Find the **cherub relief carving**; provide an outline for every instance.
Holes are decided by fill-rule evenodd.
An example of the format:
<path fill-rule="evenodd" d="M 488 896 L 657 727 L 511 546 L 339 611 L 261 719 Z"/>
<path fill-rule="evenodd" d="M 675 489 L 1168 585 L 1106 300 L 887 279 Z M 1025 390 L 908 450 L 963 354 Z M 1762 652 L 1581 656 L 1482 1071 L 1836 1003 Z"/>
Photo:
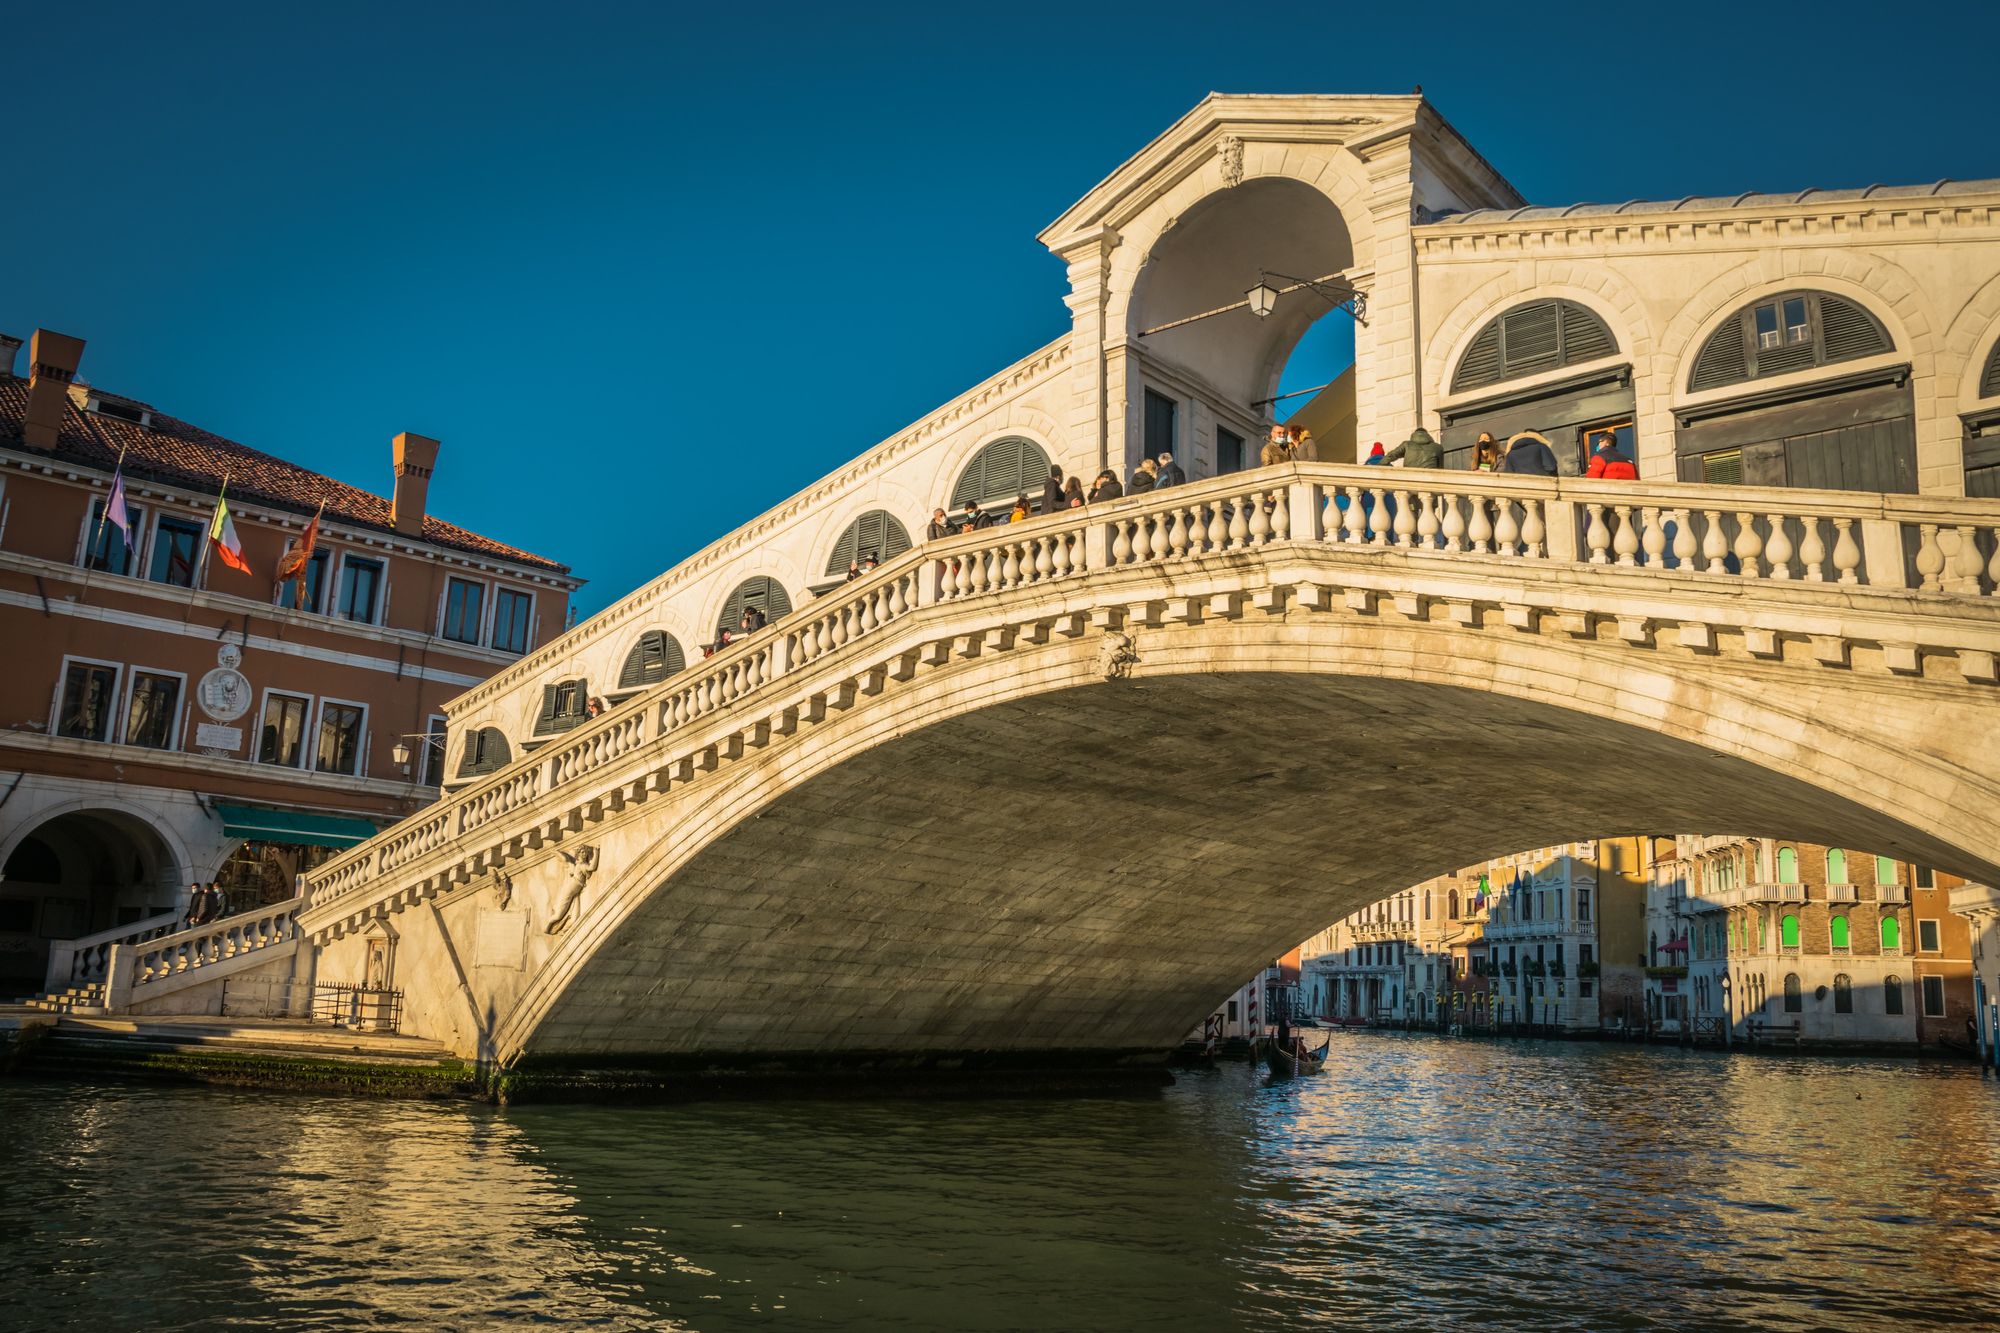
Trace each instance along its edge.
<path fill-rule="evenodd" d="M 558 911 L 545 928 L 547 934 L 559 934 L 569 926 L 572 911 L 576 908 L 586 885 L 597 867 L 598 853 L 595 847 L 586 845 L 579 848 L 575 854 L 560 850 L 556 853 L 570 867 L 560 891 Z"/>

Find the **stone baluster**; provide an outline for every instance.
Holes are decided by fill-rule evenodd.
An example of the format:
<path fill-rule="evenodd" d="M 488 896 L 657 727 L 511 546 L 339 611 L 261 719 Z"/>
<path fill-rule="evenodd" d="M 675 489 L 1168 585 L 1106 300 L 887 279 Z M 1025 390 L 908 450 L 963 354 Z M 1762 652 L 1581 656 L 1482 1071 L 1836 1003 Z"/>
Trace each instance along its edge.
<path fill-rule="evenodd" d="M 1245 501 L 1249 511 L 1248 533 L 1250 545 L 1260 546 L 1270 541 L 1271 531 L 1270 514 L 1265 492 L 1252 492 Z"/>
<path fill-rule="evenodd" d="M 1803 567 L 1805 580 L 1816 583 L 1825 581 L 1825 562 L 1827 553 L 1820 529 L 1820 521 L 1817 517 L 1807 516 L 1802 519 L 1803 532 L 1798 554 Z"/>
<path fill-rule="evenodd" d="M 878 599 L 881 595 L 881 589 L 870 590 L 862 599 L 858 611 L 860 633 L 865 635 L 875 630 L 881 622 L 877 609 Z"/>
<path fill-rule="evenodd" d="M 1395 514 L 1393 520 L 1388 524 L 1391 534 L 1391 545 L 1403 548 L 1414 547 L 1414 535 L 1416 528 L 1416 521 L 1410 492 L 1400 489 L 1384 492 L 1393 497 Z"/>
<path fill-rule="evenodd" d="M 1701 551 L 1705 564 L 1705 572 L 1719 574 L 1727 572 L 1726 559 L 1729 553 L 1722 512 L 1717 510 L 1702 510 L 1704 529 Z"/>
<path fill-rule="evenodd" d="M 1547 558 L 1549 553 L 1546 545 L 1548 532 L 1546 518 L 1543 509 L 1544 501 L 1539 498 L 1530 498 L 1523 501 L 1524 517 L 1520 532 L 1523 556 L 1534 559 Z M 1574 541 L 1573 526 L 1566 529 L 1570 542 Z"/>
<path fill-rule="evenodd" d="M 1451 494 L 1440 495 L 1440 502 L 1443 513 L 1441 528 L 1445 551 L 1449 553 L 1463 552 L 1466 526 L 1460 504 L 1461 497 Z M 1476 516 L 1479 512 L 1483 501 L 1477 494 L 1467 498 Z"/>
<path fill-rule="evenodd" d="M 1938 591 L 1942 589 L 1941 574 L 1945 564 L 1944 556 L 1938 537 L 1938 524 L 1920 524 L 1920 541 L 1915 562 L 1921 581 L 1920 586 L 1923 591 Z"/>
<path fill-rule="evenodd" d="M 1786 516 L 1778 512 L 1768 516 L 1770 535 L 1765 547 L 1764 556 L 1770 566 L 1769 577 L 1775 580 L 1789 580 L 1792 576 L 1790 563 L 1793 552 L 1793 544 L 1785 528 Z"/>
<path fill-rule="evenodd" d="M 1121 519 L 1113 521 L 1115 535 L 1111 548 L 1111 561 L 1114 566 L 1121 566 L 1131 561 L 1133 550 L 1128 521 Z"/>
<path fill-rule="evenodd" d="M 1468 498 L 1467 548 L 1471 553 L 1486 554 L 1492 552 L 1495 532 L 1492 516 L 1495 502 L 1480 494 L 1475 493 Z M 1499 501 L 1499 509 L 1511 520 L 1511 505 L 1504 501 Z"/>
<path fill-rule="evenodd" d="M 1944 584 L 1945 589 L 1950 592 L 1977 594 L 1980 590 L 1980 579 L 1982 564 L 1977 545 L 1977 529 L 1969 525 L 1959 525 L 1954 530 L 1958 544 L 1951 555 Z"/>
<path fill-rule="evenodd" d="M 1662 569 L 1668 542 L 1662 511 L 1655 507 L 1645 507 L 1640 512 L 1643 535 L 1642 542 L 1647 567 L 1656 570 Z"/>
<path fill-rule="evenodd" d="M 1230 511 L 1227 529 L 1227 549 L 1240 549 L 1248 541 L 1249 529 L 1245 507 L 1247 502 L 1243 498 L 1239 497 L 1230 502 Z"/>
<path fill-rule="evenodd" d="M 1037 581 L 1045 582 L 1055 576 L 1057 569 L 1055 558 L 1056 553 L 1062 549 L 1061 537 L 1045 536 L 1036 540 L 1034 562 L 1035 577 Z"/>
<path fill-rule="evenodd" d="M 1348 486 L 1343 489 L 1349 502 L 1342 516 L 1343 541 L 1352 544 L 1361 544 L 1365 539 L 1366 526 L 1361 489 L 1355 486 Z"/>
<path fill-rule="evenodd" d="M 1763 549 L 1763 540 L 1757 532 L 1755 526 L 1755 516 L 1749 513 L 1737 512 L 1736 517 L 1738 528 L 1732 551 L 1738 561 L 1739 573 L 1746 577 L 1759 577 L 1762 573 L 1760 559 Z"/>
<path fill-rule="evenodd" d="M 1291 532 L 1291 519 L 1288 493 L 1281 490 L 1270 493 L 1271 540 L 1284 541 L 1289 539 Z"/>
<path fill-rule="evenodd" d="M 1502 500 L 1497 502 L 1497 520 L 1495 528 L 1495 551 L 1502 556 L 1513 557 L 1521 552 L 1517 546 L 1522 537 L 1521 527 L 1515 516 L 1513 501 Z"/>
<path fill-rule="evenodd" d="M 1180 559 L 1186 555 L 1189 548 L 1190 533 L 1188 512 L 1178 506 L 1168 512 L 1167 521 L 1168 549 L 1173 558 Z"/>
<path fill-rule="evenodd" d="M 1417 506 L 1416 543 L 1422 550 L 1437 550 L 1440 525 L 1434 505 L 1434 496 L 1432 492 L 1420 490 L 1415 493 Z"/>
<path fill-rule="evenodd" d="M 1587 503 L 1585 507 L 1589 515 L 1589 519 L 1586 531 L 1586 544 L 1588 552 L 1588 562 L 1594 565 L 1602 565 L 1608 562 L 1607 552 L 1611 539 L 1610 532 L 1604 521 L 1604 506 L 1599 503 Z"/>
<path fill-rule="evenodd" d="M 2000 596 L 2000 526 L 1995 526 L 1988 531 L 1994 540 L 1994 552 L 1987 563 L 1986 572 L 1989 593 Z"/>
<path fill-rule="evenodd" d="M 1637 563 L 1635 558 L 1640 544 L 1634 506 L 1620 505 L 1615 507 L 1618 526 L 1612 541 L 1612 549 L 1616 556 L 1616 565 L 1632 568 Z"/>
<path fill-rule="evenodd" d="M 1055 578 L 1065 578 L 1072 570 L 1072 537 L 1068 535 L 1050 538 L 1050 559 Z"/>

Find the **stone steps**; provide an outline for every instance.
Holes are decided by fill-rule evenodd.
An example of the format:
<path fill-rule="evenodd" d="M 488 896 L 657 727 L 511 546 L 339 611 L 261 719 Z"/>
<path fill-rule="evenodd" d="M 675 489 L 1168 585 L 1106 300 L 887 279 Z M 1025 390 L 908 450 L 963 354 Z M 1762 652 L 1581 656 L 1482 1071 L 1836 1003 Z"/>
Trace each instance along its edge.
<path fill-rule="evenodd" d="M 56 992 L 46 992 L 22 999 L 19 1003 L 25 1008 L 61 1015 L 102 1009 L 103 989 L 101 983 L 88 983 Z"/>

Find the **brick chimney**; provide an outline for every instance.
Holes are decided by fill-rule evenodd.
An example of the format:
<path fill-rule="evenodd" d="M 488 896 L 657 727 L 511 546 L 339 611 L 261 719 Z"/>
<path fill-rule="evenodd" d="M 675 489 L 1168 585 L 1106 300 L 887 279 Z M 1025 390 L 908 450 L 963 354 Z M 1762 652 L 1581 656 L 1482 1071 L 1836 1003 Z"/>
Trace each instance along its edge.
<path fill-rule="evenodd" d="M 392 511 L 395 530 L 408 536 L 420 536 L 423 528 L 428 487 L 440 445 L 440 441 L 405 431 L 393 437 L 393 458 L 395 482 Z"/>
<path fill-rule="evenodd" d="M 13 377 L 15 373 L 16 356 L 23 343 L 20 338 L 0 332 L 0 377 Z"/>
<path fill-rule="evenodd" d="M 79 366 L 84 344 L 81 339 L 38 328 L 30 344 L 30 387 L 23 422 L 23 439 L 28 448 L 52 452 L 56 448 L 67 405 L 68 390 Z"/>

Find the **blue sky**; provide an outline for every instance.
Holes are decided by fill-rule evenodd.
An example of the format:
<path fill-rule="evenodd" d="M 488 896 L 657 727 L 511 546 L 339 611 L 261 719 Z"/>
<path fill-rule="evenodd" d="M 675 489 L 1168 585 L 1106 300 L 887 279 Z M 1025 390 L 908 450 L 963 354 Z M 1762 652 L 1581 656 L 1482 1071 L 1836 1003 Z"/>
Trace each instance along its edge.
<path fill-rule="evenodd" d="M 592 582 L 579 601 L 592 611 L 1062 330 L 1062 266 L 1034 241 L 1038 230 L 1207 92 L 1401 92 L 1420 83 L 1442 112 L 1536 203 L 2000 176 L 1992 62 L 2000 44 L 2000 5 L 1635 6 L 1547 3 L 1516 17 L 1483 5 L 1205 4 L 816 7 L 574 4 L 185 4 L 21 5 L 0 14 L 0 73 L 14 132 L 1 235 L 0 330 L 24 336 L 38 324 L 86 337 L 85 377 L 229 436 L 380 492 L 389 486 L 389 437 L 407 428 L 443 439 L 432 511 L 571 564 Z M 1316 384 L 1346 361 L 1339 315 L 1317 325 L 1286 379 Z"/>

